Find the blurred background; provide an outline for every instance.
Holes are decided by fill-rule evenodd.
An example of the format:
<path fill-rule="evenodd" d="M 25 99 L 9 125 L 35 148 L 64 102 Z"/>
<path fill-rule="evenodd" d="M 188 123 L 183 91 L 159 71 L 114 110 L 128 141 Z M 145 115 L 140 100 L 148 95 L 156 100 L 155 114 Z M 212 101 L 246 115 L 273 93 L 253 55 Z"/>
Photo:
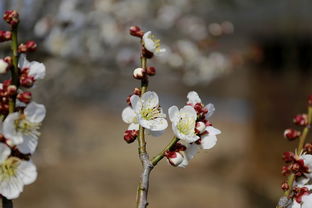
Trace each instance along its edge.
<path fill-rule="evenodd" d="M 123 140 L 123 132 L 128 126 L 121 121 L 121 111 L 126 105 L 126 98 L 140 83 L 132 78 L 132 70 L 138 66 L 139 56 L 139 41 L 127 33 L 130 25 L 140 25 L 144 31 L 152 30 L 167 50 L 167 55 L 153 59 L 148 63 L 157 68 L 157 75 L 150 79 L 150 89 L 158 93 L 162 107 L 166 110 L 173 105 L 184 106 L 188 91 L 197 90 L 205 104 L 212 101 L 217 109 L 211 120 L 222 132 L 214 149 L 199 153 L 185 169 L 173 168 L 163 161 L 152 171 L 149 198 L 150 207 L 187 208 L 217 208 L 221 207 L 238 208 L 261 208 L 274 207 L 281 193 L 280 186 L 284 179 L 281 175 L 281 153 L 294 149 L 294 145 L 285 140 L 282 135 L 285 128 L 291 127 L 292 116 L 306 111 L 306 99 L 312 88 L 311 76 L 312 66 L 312 28 L 311 1 L 270 0 L 162 0 L 156 1 L 133 0 L 0 0 L 0 14 L 9 9 L 18 9 L 22 21 L 20 25 L 19 41 L 36 40 L 40 48 L 28 58 L 42 62 L 47 65 L 47 78 L 39 82 L 33 92 L 36 101 L 46 105 L 48 114 L 43 126 L 38 149 L 33 158 L 39 169 L 39 177 L 35 183 L 25 187 L 24 193 L 15 202 L 16 207 L 47 208 L 66 208 L 135 207 L 136 188 L 141 171 L 136 144 L 127 145 Z M 149 154 L 154 155 L 168 142 L 172 135 L 170 127 L 161 138 L 147 138 Z M 0 56 L 8 55 L 9 49 L 8 44 L 1 44 Z M 8 26 L 1 21 L 1 30 Z"/>

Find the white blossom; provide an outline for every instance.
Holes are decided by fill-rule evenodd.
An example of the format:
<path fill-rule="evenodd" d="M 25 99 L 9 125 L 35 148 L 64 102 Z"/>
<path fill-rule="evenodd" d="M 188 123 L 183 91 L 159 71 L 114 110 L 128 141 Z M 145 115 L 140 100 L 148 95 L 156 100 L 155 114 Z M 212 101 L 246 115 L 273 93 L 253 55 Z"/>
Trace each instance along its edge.
<path fill-rule="evenodd" d="M 33 183 L 37 177 L 37 171 L 35 165 L 31 162 L 22 160 L 16 157 L 9 157 L 11 151 L 9 147 L 2 143 L 0 143 L 0 194 L 9 199 L 13 199 L 18 197 L 23 190 L 23 186 Z"/>
<path fill-rule="evenodd" d="M 32 102 L 24 109 L 24 113 L 15 112 L 8 115 L 3 123 L 3 134 L 9 141 L 13 145 L 17 145 L 18 150 L 24 154 L 33 153 L 37 146 L 38 141 L 38 137 L 40 134 L 39 130 L 41 123 L 45 117 L 46 111 L 44 105 L 39 104 Z"/>
<path fill-rule="evenodd" d="M 137 121 L 140 125 L 148 130 L 158 132 L 160 132 L 166 129 L 168 125 L 166 118 L 165 120 L 166 115 L 162 112 L 162 110 L 159 105 L 159 100 L 157 94 L 154 92 L 149 91 L 145 93 L 140 97 L 136 95 L 132 95 L 130 99 L 132 110 L 135 112 Z"/>
<path fill-rule="evenodd" d="M 167 51 L 163 48 L 160 48 L 160 40 L 156 39 L 152 33 L 153 32 L 149 31 L 145 33 L 144 32 L 143 39 L 144 45 L 145 49 L 146 49 L 157 56 L 162 54 Z"/>
<path fill-rule="evenodd" d="M 0 74 L 2 74 L 6 72 L 8 65 L 9 64 L 2 59 L 0 59 Z"/>
<path fill-rule="evenodd" d="M 41 63 L 35 61 L 29 62 L 26 58 L 25 54 L 21 54 L 19 60 L 18 67 L 23 71 L 24 69 L 28 69 L 28 75 L 32 77 L 36 80 L 38 79 L 42 79 L 45 77 L 46 71 L 45 65 Z"/>

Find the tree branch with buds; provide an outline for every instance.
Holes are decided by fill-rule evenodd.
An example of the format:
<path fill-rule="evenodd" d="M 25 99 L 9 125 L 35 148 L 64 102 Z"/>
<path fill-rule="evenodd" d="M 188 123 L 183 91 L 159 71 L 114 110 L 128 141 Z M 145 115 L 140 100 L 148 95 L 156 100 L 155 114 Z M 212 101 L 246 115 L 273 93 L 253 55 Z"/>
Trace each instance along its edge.
<path fill-rule="evenodd" d="M 124 139 L 127 143 L 131 143 L 138 139 L 138 150 L 139 156 L 143 169 L 137 191 L 137 208 L 145 208 L 149 205 L 147 199 L 149 187 L 150 173 L 158 163 L 164 158 L 174 167 L 186 167 L 191 159 L 192 159 L 199 149 L 210 149 L 215 145 L 217 140 L 216 135 L 221 133 L 218 129 L 214 128 L 208 119 L 215 110 L 213 104 L 203 105 L 197 93 L 193 91 L 188 93 L 188 97 L 187 105 L 180 110 L 175 106 L 169 107 L 169 117 L 172 123 L 172 127 L 175 135 L 171 141 L 166 145 L 162 151 L 150 160 L 148 155 L 145 134 L 147 132 L 153 136 L 160 136 L 168 126 L 168 123 L 160 105 L 158 96 L 155 92 L 147 91 L 149 81 L 147 77 L 156 75 L 156 68 L 147 65 L 147 60 L 160 55 L 166 51 L 160 47 L 160 41 L 155 38 L 150 31 L 145 33 L 137 26 L 132 26 L 130 29 L 130 35 L 140 38 L 141 50 L 141 66 L 133 71 L 133 77 L 141 81 L 141 88 L 135 88 L 133 92 L 127 99 L 129 106 L 124 109 L 122 113 L 122 119 L 130 125 L 124 134 Z"/>

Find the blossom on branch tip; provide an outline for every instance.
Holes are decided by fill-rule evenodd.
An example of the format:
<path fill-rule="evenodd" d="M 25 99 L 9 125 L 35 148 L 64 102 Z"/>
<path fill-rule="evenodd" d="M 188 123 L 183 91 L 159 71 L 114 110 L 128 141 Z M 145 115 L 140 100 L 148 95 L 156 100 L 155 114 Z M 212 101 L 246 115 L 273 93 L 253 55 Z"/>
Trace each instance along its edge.
<path fill-rule="evenodd" d="M 33 183 L 37 177 L 37 171 L 35 165 L 30 161 L 25 161 L 13 156 L 9 157 L 11 153 L 10 148 L 6 145 L 0 142 L 0 194 L 9 199 L 13 199 L 18 197 L 23 190 L 23 186 Z"/>
<path fill-rule="evenodd" d="M 160 40 L 155 38 L 151 31 L 149 31 L 145 33 L 144 32 L 143 39 L 144 48 L 150 52 L 151 53 L 157 56 L 161 55 L 166 52 L 166 49 L 162 48 L 160 48 Z"/>
<path fill-rule="evenodd" d="M 28 104 L 23 113 L 17 112 L 12 113 L 7 116 L 3 123 L 3 132 L 4 136 L 9 140 L 10 145 L 16 145 L 17 148 L 21 153 L 26 154 L 33 153 L 37 147 L 38 141 L 38 137 L 40 134 L 39 129 L 43 120 L 45 116 L 46 112 L 44 105 L 38 104 L 34 102 L 30 102 L 32 103 Z"/>

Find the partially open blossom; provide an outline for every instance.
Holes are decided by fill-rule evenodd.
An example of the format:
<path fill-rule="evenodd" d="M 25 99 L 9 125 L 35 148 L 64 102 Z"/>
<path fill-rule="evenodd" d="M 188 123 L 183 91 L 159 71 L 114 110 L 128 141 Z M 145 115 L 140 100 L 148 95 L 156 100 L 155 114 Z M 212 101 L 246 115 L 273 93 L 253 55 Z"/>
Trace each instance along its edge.
<path fill-rule="evenodd" d="M 32 93 L 28 91 L 20 93 L 17 95 L 17 99 L 22 102 L 27 103 L 29 103 L 30 102 L 32 97 Z"/>
<path fill-rule="evenodd" d="M 143 41 L 145 49 L 152 53 L 153 54 L 157 56 L 161 55 L 162 54 L 167 51 L 163 48 L 160 48 L 160 40 L 156 39 L 152 33 L 153 32 L 149 31 L 145 33 L 144 33 L 143 37 Z"/>
<path fill-rule="evenodd" d="M 144 78 L 145 70 L 142 68 L 136 68 L 133 72 L 133 77 L 136 79 L 143 79 Z"/>
<path fill-rule="evenodd" d="M 284 137 L 290 140 L 293 140 L 298 138 L 301 134 L 301 132 L 294 129 L 286 129 L 284 132 Z"/>
<path fill-rule="evenodd" d="M 145 128 L 152 131 L 158 131 L 156 132 L 162 131 L 166 129 L 168 125 L 166 118 L 165 120 L 166 115 L 162 112 L 162 110 L 159 105 L 159 100 L 157 94 L 154 92 L 150 91 L 146 92 L 140 97 L 136 95 L 132 95 L 130 99 L 132 108 L 135 113 L 138 120 L 138 123 Z"/>
<path fill-rule="evenodd" d="M 45 76 L 46 70 L 44 64 L 34 61 L 30 62 L 27 60 L 25 54 L 21 54 L 19 60 L 18 66 L 21 70 L 22 74 L 23 74 L 26 76 L 33 78 L 34 80 L 43 79 Z"/>
<path fill-rule="evenodd" d="M 28 104 L 23 113 L 17 112 L 12 113 L 7 116 L 3 123 L 3 133 L 5 137 L 9 140 L 10 145 L 17 145 L 17 149 L 24 154 L 33 153 L 37 146 L 38 141 L 38 137 L 40 134 L 39 130 L 41 123 L 45 117 L 46 111 L 45 107 L 42 105 L 34 102 L 30 102 L 32 103 Z"/>
<path fill-rule="evenodd" d="M 2 74 L 7 72 L 8 63 L 2 59 L 0 59 L 0 74 Z"/>
<path fill-rule="evenodd" d="M 23 190 L 23 186 L 33 183 L 37 177 L 37 171 L 35 165 L 30 161 L 25 161 L 13 156 L 10 157 L 11 151 L 9 147 L 2 143 L 0 143 L 0 173 L 1 177 L 0 184 L 0 194 L 9 199 L 14 199 L 18 197 Z"/>

